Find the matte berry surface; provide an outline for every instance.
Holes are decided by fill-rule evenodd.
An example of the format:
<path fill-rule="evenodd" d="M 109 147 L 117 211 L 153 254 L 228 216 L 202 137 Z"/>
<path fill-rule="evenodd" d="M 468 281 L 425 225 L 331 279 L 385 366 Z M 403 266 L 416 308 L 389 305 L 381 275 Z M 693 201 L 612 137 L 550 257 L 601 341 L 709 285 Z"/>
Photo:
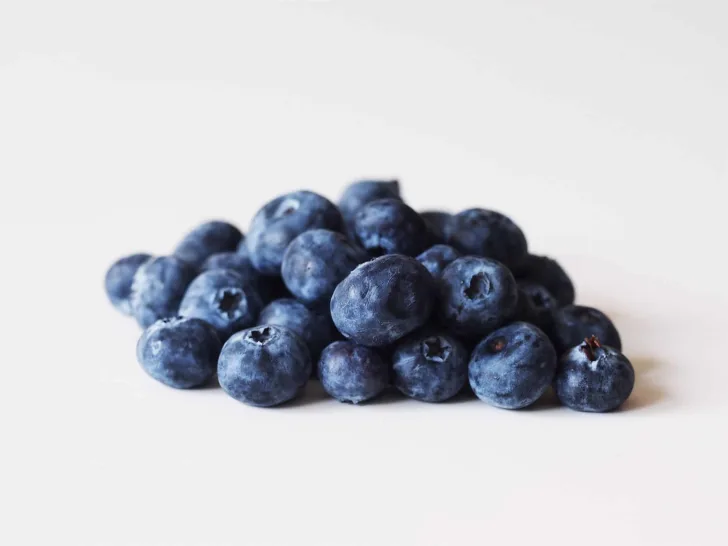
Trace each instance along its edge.
<path fill-rule="evenodd" d="M 326 347 L 322 353 L 318 362 L 318 376 L 325 391 L 331 396 L 342 402 L 357 404 L 370 400 L 380 394 L 389 385 L 389 372 L 387 364 L 375 349 L 363 346 L 350 341 L 337 341 Z"/>
<path fill-rule="evenodd" d="M 183 238 L 174 251 L 174 255 L 195 267 L 199 267 L 211 254 L 230 251 L 235 251 L 243 237 L 242 233 L 234 225 L 220 221 L 211 221 L 200 225 Z"/>
<path fill-rule="evenodd" d="M 392 357 L 393 363 L 393 382 L 395 387 L 408 397 L 427 402 L 441 402 L 453 397 L 461 390 L 467 381 L 469 353 L 464 345 L 453 336 L 444 332 L 427 332 L 412 334 L 398 343 Z"/>
<path fill-rule="evenodd" d="M 218 378 L 221 386 L 229 395 L 239 401 L 254 406 L 267 407 L 279 405 L 294 398 L 301 392 L 311 373 L 312 364 L 310 355 L 305 343 L 299 336 L 287 329 L 279 326 L 269 325 L 256 327 L 236 333 L 223 346 L 218 363 Z"/>
<path fill-rule="evenodd" d="M 108 270 L 105 277 L 105 289 L 108 297 L 112 304 L 123 314 L 130 315 L 132 311 L 130 299 L 133 280 L 134 276 L 141 265 L 147 262 L 152 257 L 147 254 L 134 254 L 117 260 Z"/>
<path fill-rule="evenodd" d="M 550 336 L 553 326 L 554 314 L 560 307 L 558 301 L 541 285 L 529 282 L 523 282 L 518 284 L 519 294 L 519 311 L 517 315 L 518 320 L 529 322 L 537 326 Z"/>
<path fill-rule="evenodd" d="M 519 264 L 527 257 L 527 241 L 522 231 L 510 218 L 496 211 L 475 208 L 463 211 L 453 216 L 449 223 L 448 234 L 448 243 L 466 255 L 482 256 L 498 260 L 510 268 Z"/>
<path fill-rule="evenodd" d="M 144 331 L 137 345 L 137 358 L 143 369 L 156 380 L 171 387 L 183 389 L 201 386 L 211 379 L 215 372 L 221 348 L 221 344 L 213 328 L 204 321 L 194 318 L 172 318 L 157 321 Z"/>
<path fill-rule="evenodd" d="M 282 277 L 289 291 L 299 300 L 309 305 L 327 305 L 337 285 L 356 267 L 370 258 L 365 251 L 349 242 L 344 234 L 322 229 L 306 231 L 294 239 L 288 247 L 284 255 L 282 265 Z"/>
<path fill-rule="evenodd" d="M 554 260 L 548 257 L 533 255 L 528 255 L 524 261 L 513 269 L 514 275 L 519 282 L 526 282 L 539 284 L 546 288 L 557 300 L 561 306 L 572 304 L 575 298 L 575 291 L 573 283 L 562 267 Z"/>
<path fill-rule="evenodd" d="M 347 228 L 347 232 L 353 240 L 355 239 L 354 230 L 354 223 L 357 212 L 365 205 L 375 200 L 391 198 L 400 199 L 400 189 L 398 181 L 394 180 L 387 181 L 373 180 L 366 180 L 356 182 L 348 186 L 343 193 L 339 201 L 339 208 L 344 219 Z"/>
<path fill-rule="evenodd" d="M 417 260 L 425 266 L 434 277 L 439 277 L 445 269 L 445 267 L 461 256 L 457 250 L 450 246 L 442 244 L 433 246 L 418 256 Z"/>
<path fill-rule="evenodd" d="M 426 211 L 420 213 L 420 215 L 426 223 L 433 236 L 438 242 L 443 243 L 448 240 L 451 220 L 452 222 L 452 214 L 441 211 Z"/>
<path fill-rule="evenodd" d="M 275 325 L 287 328 L 297 334 L 306 342 L 312 357 L 316 359 L 323 349 L 334 340 L 337 334 L 326 307 L 319 309 L 312 309 L 293 299 L 284 298 L 272 301 L 262 310 L 258 319 L 258 325 Z"/>
<path fill-rule="evenodd" d="M 612 347 L 618 350 L 622 349 L 620 336 L 612 321 L 601 311 L 591 307 L 576 305 L 570 305 L 557 310 L 554 314 L 553 325 L 551 336 L 557 350 L 560 355 L 581 343 L 585 339 L 595 335 L 600 340 L 601 344 Z"/>
<path fill-rule="evenodd" d="M 409 256 L 416 256 L 432 245 L 432 237 L 424 221 L 417 212 L 398 199 L 381 199 L 369 203 L 360 209 L 356 216 L 354 227 L 358 242 L 373 256 L 380 256 L 386 254 L 401 254 Z"/>
<path fill-rule="evenodd" d="M 635 379 L 634 368 L 628 359 L 617 349 L 602 345 L 597 338 L 591 338 L 567 352 L 560 358 L 554 384 L 557 396 L 563 404 L 575 410 L 587 412 L 606 412 L 616 409 L 625 402 L 633 390 Z"/>
<path fill-rule="evenodd" d="M 359 266 L 337 287 L 331 300 L 331 315 L 336 326 L 343 335 L 358 343 L 369 346 L 386 346 L 425 324 L 432 313 L 434 294 L 433 278 L 425 267 L 413 258 L 399 255 L 392 255 L 378 258 Z"/>

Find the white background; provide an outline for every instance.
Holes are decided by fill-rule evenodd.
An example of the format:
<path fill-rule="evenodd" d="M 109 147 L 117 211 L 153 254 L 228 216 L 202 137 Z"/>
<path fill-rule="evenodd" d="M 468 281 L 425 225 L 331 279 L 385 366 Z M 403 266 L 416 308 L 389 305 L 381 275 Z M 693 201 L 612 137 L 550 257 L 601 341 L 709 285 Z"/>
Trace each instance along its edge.
<path fill-rule="evenodd" d="M 721 1 L 352 1 L 108 2 L 0 0 L 0 249 L 2 253 L 0 415 L 0 543 L 6 545 L 448 545 L 725 545 L 728 541 L 727 356 L 726 193 L 728 162 L 728 7 Z M 216 389 L 176 392 L 148 379 L 135 361 L 136 325 L 113 311 L 102 292 L 104 270 L 117 257 L 134 251 L 169 252 L 183 232 L 206 218 L 226 218 L 244 227 L 260 204 L 284 191 L 308 187 L 334 198 L 351 179 L 368 176 L 400 176 L 408 201 L 416 208 L 485 206 L 509 213 L 526 230 L 532 250 L 557 256 L 576 280 L 579 301 L 603 308 L 616 322 L 638 374 L 635 392 L 623 411 L 607 415 L 578 414 L 546 403 L 531 411 L 506 412 L 475 401 L 430 405 L 392 398 L 360 408 L 335 403 L 313 386 L 301 402 L 271 411 L 244 407 Z"/>

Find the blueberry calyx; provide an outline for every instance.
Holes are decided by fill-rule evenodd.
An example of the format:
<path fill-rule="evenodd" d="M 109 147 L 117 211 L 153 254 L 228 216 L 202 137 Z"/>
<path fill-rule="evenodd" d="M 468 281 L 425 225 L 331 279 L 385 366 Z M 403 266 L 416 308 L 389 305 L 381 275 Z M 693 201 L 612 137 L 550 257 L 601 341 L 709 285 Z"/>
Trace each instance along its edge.
<path fill-rule="evenodd" d="M 274 215 L 275 218 L 281 218 L 289 215 L 294 213 L 299 208 L 300 204 L 299 200 L 293 199 L 287 199 L 282 202 L 277 210 Z"/>
<path fill-rule="evenodd" d="M 464 294 L 471 300 L 482 296 L 490 291 L 490 282 L 484 273 L 481 272 L 471 277 L 468 287 L 464 290 Z"/>
<path fill-rule="evenodd" d="M 452 348 L 445 340 L 440 337 L 432 337 L 423 341 L 422 346 L 422 353 L 425 358 L 432 361 L 441 362 L 445 362 L 451 354 Z"/>
<path fill-rule="evenodd" d="M 270 341 L 275 337 L 273 329 L 269 327 L 260 327 L 262 328 L 251 329 L 246 335 L 246 339 L 258 345 L 264 345 Z"/>
<path fill-rule="evenodd" d="M 228 318 L 233 318 L 236 309 L 240 303 L 243 297 L 242 290 L 227 288 L 220 291 L 217 306 L 220 312 Z"/>
<path fill-rule="evenodd" d="M 580 348 L 581 351 L 584 352 L 588 359 L 593 362 L 598 359 L 597 358 L 595 353 L 596 349 L 601 348 L 601 344 L 598 338 L 594 334 L 589 338 L 585 338 L 584 343 Z"/>

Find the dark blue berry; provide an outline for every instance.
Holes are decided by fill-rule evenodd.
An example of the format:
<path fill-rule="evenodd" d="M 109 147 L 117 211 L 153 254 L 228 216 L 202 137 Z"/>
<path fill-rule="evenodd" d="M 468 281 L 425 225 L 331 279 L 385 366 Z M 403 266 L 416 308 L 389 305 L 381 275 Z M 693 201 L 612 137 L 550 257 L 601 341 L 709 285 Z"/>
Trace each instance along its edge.
<path fill-rule="evenodd" d="M 141 265 L 134 276 L 131 291 L 130 299 L 132 315 L 144 329 L 158 320 L 173 317 L 177 315 L 180 303 L 188 286 L 196 274 L 196 270 L 192 265 L 173 256 L 165 256 L 152 259 Z"/>
<path fill-rule="evenodd" d="M 332 318 L 336 326 L 343 335 L 359 344 L 378 347 L 389 345 L 428 322 L 433 308 L 434 281 L 424 266 L 412 258 L 400 255 L 390 255 L 378 258 L 359 266 L 336 288 L 330 304 Z"/>
<path fill-rule="evenodd" d="M 105 277 L 105 289 L 108 297 L 112 304 L 121 312 L 127 315 L 131 314 L 131 305 L 130 300 L 133 278 L 140 266 L 148 261 L 152 257 L 147 254 L 136 254 L 124 257 L 115 262 L 108 270 Z"/>
<path fill-rule="evenodd" d="M 326 347 L 322 353 L 318 363 L 318 375 L 325 391 L 333 397 L 342 402 L 357 404 L 372 399 L 381 393 L 388 385 L 389 370 L 386 363 L 375 349 L 356 344 L 350 341 L 337 341 Z"/>
<path fill-rule="evenodd" d="M 518 409 L 531 405 L 546 391 L 553 379 L 557 363 L 557 355 L 547 336 L 536 326 L 522 322 L 516 322 L 493 332 L 477 345 L 471 357 L 469 365 L 469 380 L 471 388 L 480 399 L 494 406 L 507 409 Z"/>
<path fill-rule="evenodd" d="M 570 305 L 558 309 L 553 316 L 553 326 L 550 334 L 559 356 L 579 344 L 585 339 L 595 335 L 602 344 L 620 350 L 622 348 L 620 336 L 612 321 L 602 312 L 594 308 L 576 305 Z"/>
<path fill-rule="evenodd" d="M 629 360 L 617 349 L 602 345 L 596 337 L 591 337 L 564 354 L 559 361 L 554 384 L 557 397 L 566 406 L 575 410 L 589 412 L 606 412 L 616 409 L 625 402 L 633 390 L 635 379 L 634 369 Z"/>
<path fill-rule="evenodd" d="M 552 332 L 553 316 L 560 306 L 557 300 L 541 285 L 528 282 L 518 283 L 519 293 L 519 310 L 516 314 L 517 319 L 534 324 L 544 331 L 548 336 Z"/>
<path fill-rule="evenodd" d="M 358 265 L 368 260 L 368 256 L 364 250 L 350 243 L 343 234 L 323 229 L 306 231 L 294 239 L 285 251 L 282 264 L 282 277 L 289 291 L 298 299 L 308 305 L 328 304 L 337 285 Z"/>
<path fill-rule="evenodd" d="M 426 211 L 419 214 L 428 226 L 431 233 L 436 241 L 444 243 L 448 240 L 451 218 L 452 220 L 452 214 L 441 211 Z"/>
<path fill-rule="evenodd" d="M 218 378 L 221 386 L 229 395 L 237 400 L 250 405 L 264 407 L 279 405 L 296 397 L 301 391 L 311 374 L 312 363 L 306 344 L 299 336 L 286 328 L 272 325 L 256 327 L 236 333 L 223 346 L 218 363 Z"/>
<path fill-rule="evenodd" d="M 312 357 L 315 360 L 324 348 L 336 338 L 336 331 L 326 307 L 319 309 L 312 309 L 293 299 L 278 299 L 269 303 L 261 312 L 258 318 L 258 325 L 273 325 L 285 327 L 297 334 L 306 342 Z"/>
<path fill-rule="evenodd" d="M 235 251 L 243 237 L 242 233 L 234 226 L 228 223 L 220 221 L 210 221 L 199 226 L 185 236 L 174 251 L 174 255 L 195 267 L 199 267 L 211 254 L 230 251 Z"/>
<path fill-rule="evenodd" d="M 201 273 L 189 286 L 180 305 L 179 312 L 180 316 L 198 318 L 206 321 L 214 327 L 220 339 L 224 341 L 234 333 L 254 325 L 263 305 L 255 286 L 234 271 L 226 269 L 217 269 Z"/>
<path fill-rule="evenodd" d="M 194 318 L 169 318 L 156 321 L 144 331 L 137 345 L 137 357 L 144 370 L 153 378 L 168 386 L 183 389 L 196 387 L 204 384 L 212 378 L 215 372 L 221 348 L 221 344 L 213 328 L 204 321 Z"/>
<path fill-rule="evenodd" d="M 488 257 L 499 261 L 509 267 L 517 265 L 527 257 L 527 244 L 525 236 L 519 227 L 509 218 L 498 212 L 475 208 L 466 210 L 453 216 L 449 224 L 447 242 L 464 254 Z"/>
<path fill-rule="evenodd" d="M 381 199 L 369 203 L 360 209 L 356 216 L 354 227 L 358 242 L 373 256 L 380 256 L 386 254 L 401 254 L 409 256 L 416 256 L 432 245 L 432 239 L 426 224 L 419 214 L 400 200 L 396 199 Z"/>
<path fill-rule="evenodd" d="M 264 302 L 274 299 L 274 295 L 280 292 L 278 285 L 282 282 L 276 277 L 269 277 L 261 275 L 254 267 L 247 254 L 243 254 L 238 252 L 226 252 L 214 254 L 207 258 L 200 269 L 201 272 L 220 269 L 227 269 L 232 270 L 242 276 L 246 284 L 250 284 L 256 287 L 258 293 Z"/>
<path fill-rule="evenodd" d="M 346 188 L 339 202 L 339 208 L 344 219 L 347 228 L 347 232 L 352 240 L 355 240 L 354 223 L 357 212 L 365 205 L 375 200 L 391 198 L 400 199 L 400 190 L 398 181 L 394 180 L 388 181 L 366 180 L 353 183 Z"/>
<path fill-rule="evenodd" d="M 460 391 L 467 381 L 469 353 L 463 344 L 451 335 L 443 332 L 418 332 L 405 338 L 398 343 L 392 357 L 393 361 L 393 382 L 395 387 L 405 395 L 418 400 L 429 402 L 441 402 L 453 397 Z"/>
<path fill-rule="evenodd" d="M 284 252 L 292 240 L 300 234 L 311 229 L 320 228 L 341 231 L 343 227 L 343 220 L 336 206 L 322 196 L 309 191 L 298 191 L 278 197 L 267 204 L 254 216 L 246 241 L 251 260 L 256 268 L 265 275 L 280 276 Z"/>
<path fill-rule="evenodd" d="M 417 260 L 422 263 L 435 278 L 440 277 L 446 266 L 461 256 L 457 250 L 450 246 L 442 244 L 433 246 L 418 256 Z"/>
<path fill-rule="evenodd" d="M 505 323 L 515 315 L 518 300 L 517 285 L 510 271 L 501 263 L 492 259 L 473 256 L 465 256 L 454 261 L 445 268 L 439 280 L 440 292 L 440 318 L 447 327 L 457 335 L 468 337 L 482 337 Z"/>
<path fill-rule="evenodd" d="M 575 293 L 574 286 L 569 277 L 563 269 L 556 261 L 544 256 L 528 255 L 524 261 L 513 269 L 514 275 L 519 282 L 528 282 L 542 285 L 555 297 L 561 306 L 572 304 L 575 298 Z"/>

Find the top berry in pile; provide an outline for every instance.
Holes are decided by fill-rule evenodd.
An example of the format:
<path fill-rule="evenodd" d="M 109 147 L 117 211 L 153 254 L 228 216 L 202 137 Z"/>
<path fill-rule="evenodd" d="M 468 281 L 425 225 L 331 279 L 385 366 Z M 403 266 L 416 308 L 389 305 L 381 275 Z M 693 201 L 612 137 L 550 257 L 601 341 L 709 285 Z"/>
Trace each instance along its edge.
<path fill-rule="evenodd" d="M 456 214 L 436 210 L 419 213 L 403 202 L 398 181 L 364 180 L 347 187 L 337 205 L 312 191 L 294 191 L 271 200 L 254 215 L 247 236 L 227 221 L 208 221 L 189 232 L 169 255 L 134 254 L 116 261 L 107 272 L 105 286 L 108 298 L 122 313 L 131 314 L 145 330 L 138 346 L 138 361 L 151 377 L 174 388 L 192 388 L 205 384 L 216 371 L 222 388 L 235 399 L 257 407 L 282 404 L 298 395 L 312 374 L 318 373 L 325 391 L 340 401 L 362 404 L 389 388 L 417 400 L 440 403 L 459 393 L 467 383 L 480 399 L 498 408 L 519 409 L 535 403 L 552 385 L 559 400 L 569 408 L 592 413 L 617 409 L 632 392 L 635 371 L 621 351 L 622 341 L 612 321 L 598 309 L 575 304 L 575 287 L 563 268 L 551 258 L 529 254 L 524 232 L 508 217 L 491 209 L 471 208 Z"/>

